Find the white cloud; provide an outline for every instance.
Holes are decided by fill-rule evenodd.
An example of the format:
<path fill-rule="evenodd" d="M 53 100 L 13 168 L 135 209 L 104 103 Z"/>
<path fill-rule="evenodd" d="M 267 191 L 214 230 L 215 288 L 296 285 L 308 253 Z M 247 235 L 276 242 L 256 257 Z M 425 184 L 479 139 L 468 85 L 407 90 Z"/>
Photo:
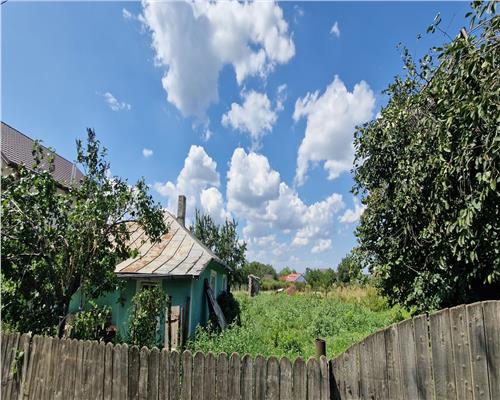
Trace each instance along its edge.
<path fill-rule="evenodd" d="M 146 158 L 148 158 L 152 156 L 154 152 L 153 151 L 153 150 L 146 148 L 145 147 L 142 151 L 143 156 Z"/>
<path fill-rule="evenodd" d="M 153 184 L 153 188 L 161 195 L 167 198 L 167 207 L 172 211 L 176 211 L 178 195 L 183 194 L 187 197 L 187 214 L 190 218 L 194 213 L 194 209 L 204 207 L 213 209 L 214 202 L 209 200 L 213 193 L 205 195 L 205 203 L 202 203 L 201 198 L 202 192 L 211 187 L 218 188 L 220 184 L 219 174 L 216 169 L 217 165 L 215 161 L 207 155 L 203 147 L 192 145 L 185 160 L 183 168 L 179 174 L 175 183 L 170 181 L 163 183 L 157 182 Z"/>
<path fill-rule="evenodd" d="M 353 91 L 349 92 L 343 82 L 336 75 L 334 80 L 330 83 L 322 95 L 317 91 L 313 93 L 307 93 L 305 97 L 299 98 L 296 102 L 293 117 L 296 122 L 303 117 L 307 119 L 304 139 L 299 148 L 297 160 L 296 183 L 300 185 L 304 183 L 310 165 L 324 160 L 324 167 L 328 174 L 328 178 L 333 180 L 345 171 L 349 171 L 352 167 L 354 157 L 353 136 L 356 125 L 366 122 L 372 118 L 375 105 L 375 96 L 367 83 L 362 81 L 355 85 Z"/>
<path fill-rule="evenodd" d="M 360 204 L 357 198 L 354 198 L 353 203 L 355 208 L 351 209 L 347 209 L 341 217 L 339 217 L 339 221 L 342 223 L 347 224 L 351 224 L 357 222 L 360 218 L 366 208 L 366 206 Z"/>
<path fill-rule="evenodd" d="M 256 92 L 252 91 L 243 94 L 244 101 L 242 106 L 236 103 L 232 103 L 231 108 L 227 113 L 222 116 L 222 124 L 227 127 L 229 126 L 236 130 L 250 134 L 254 148 L 258 147 L 261 139 L 265 134 L 272 131 L 272 128 L 277 119 L 276 113 L 272 108 L 271 103 L 266 94 Z"/>
<path fill-rule="evenodd" d="M 278 87 L 277 91 L 276 106 L 276 111 L 282 111 L 284 108 L 284 102 L 286 101 L 287 97 L 287 85 L 283 84 Z"/>
<path fill-rule="evenodd" d="M 123 102 L 121 102 L 117 99 L 116 99 L 114 95 L 109 92 L 107 92 L 103 94 L 103 98 L 104 97 L 106 102 L 111 109 L 112 110 L 116 112 L 116 111 L 127 110 L 131 110 L 131 105 L 127 103 Z"/>
<path fill-rule="evenodd" d="M 208 128 L 207 128 L 203 131 L 202 136 L 202 140 L 205 142 L 209 141 L 213 134 L 213 132 Z"/>
<path fill-rule="evenodd" d="M 125 20 L 129 20 L 133 18 L 133 14 L 129 11 L 127 9 L 123 8 L 122 11 L 122 16 Z"/>
<path fill-rule="evenodd" d="M 231 214 L 225 209 L 223 197 L 221 193 L 216 187 L 211 187 L 202 191 L 200 197 L 200 201 L 201 207 L 203 212 L 210 215 L 219 223 L 231 218 Z"/>
<path fill-rule="evenodd" d="M 152 33 L 152 44 L 155 51 L 157 64 L 166 68 L 162 83 L 167 93 L 167 100 L 178 108 L 184 116 L 194 116 L 203 119 L 210 104 L 218 102 L 218 75 L 224 65 L 232 65 L 235 71 L 237 82 L 241 85 L 248 76 L 260 75 L 264 77 L 278 64 L 287 63 L 295 53 L 294 43 L 288 33 L 288 26 L 283 16 L 283 11 L 277 4 L 270 2 L 238 2 L 234 1 L 204 2 L 160 2 L 143 0 L 143 9 L 142 20 Z"/>
<path fill-rule="evenodd" d="M 338 21 L 335 21 L 334 25 L 331 27 L 330 34 L 334 34 L 338 39 L 340 36 L 340 31 L 338 23 Z"/>
<path fill-rule="evenodd" d="M 332 248 L 332 243 L 331 239 L 320 239 L 315 246 L 311 249 L 311 253 L 318 253 L 326 251 Z"/>

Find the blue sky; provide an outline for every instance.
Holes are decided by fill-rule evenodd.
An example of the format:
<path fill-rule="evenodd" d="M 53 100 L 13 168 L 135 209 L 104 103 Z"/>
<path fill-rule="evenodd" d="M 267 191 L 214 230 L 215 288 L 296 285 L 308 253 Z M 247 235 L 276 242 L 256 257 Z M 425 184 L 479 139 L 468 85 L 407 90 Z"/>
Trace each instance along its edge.
<path fill-rule="evenodd" d="M 92 127 L 108 150 L 113 173 L 133 182 L 143 176 L 150 185 L 153 196 L 171 210 L 179 193 L 188 195 L 188 216 L 192 215 L 195 207 L 212 214 L 218 222 L 229 216 L 239 221 L 240 234 L 249 244 L 248 258 L 272 264 L 279 269 L 288 265 L 302 272 L 307 267 L 334 267 L 356 243 L 354 230 L 363 208 L 351 194 L 352 138 L 354 126 L 374 118 L 386 101 L 381 92 L 403 68 L 397 44 L 403 42 L 415 57 L 447 40 L 444 34 L 424 35 L 426 29 L 439 11 L 442 17 L 441 27 L 454 37 L 464 22 L 469 3 L 326 2 L 239 3 L 127 2 L 54 2 L 34 3 L 10 1 L 1 6 L 2 30 L 1 120 L 34 138 L 38 138 L 69 159 L 75 158 L 75 138 L 85 138 L 85 128 Z"/>

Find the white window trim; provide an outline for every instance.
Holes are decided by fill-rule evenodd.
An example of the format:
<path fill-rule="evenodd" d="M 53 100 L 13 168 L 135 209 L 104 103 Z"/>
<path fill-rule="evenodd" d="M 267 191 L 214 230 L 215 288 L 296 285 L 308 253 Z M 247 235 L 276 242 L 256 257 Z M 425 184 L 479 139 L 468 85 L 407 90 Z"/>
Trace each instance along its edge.
<path fill-rule="evenodd" d="M 210 284 L 212 280 L 213 277 L 214 279 L 214 287 L 212 289 L 214 293 L 215 296 L 217 296 L 217 272 L 215 270 L 211 270 L 210 273 Z"/>

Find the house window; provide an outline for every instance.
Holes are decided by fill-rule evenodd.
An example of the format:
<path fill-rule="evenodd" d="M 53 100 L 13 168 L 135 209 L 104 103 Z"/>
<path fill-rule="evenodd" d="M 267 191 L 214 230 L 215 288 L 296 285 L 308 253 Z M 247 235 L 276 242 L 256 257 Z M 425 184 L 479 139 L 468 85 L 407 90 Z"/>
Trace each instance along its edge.
<path fill-rule="evenodd" d="M 141 281 L 138 281 L 138 285 L 137 290 L 138 291 L 145 289 L 151 289 L 160 286 L 161 282 L 160 280 L 145 280 Z"/>
<path fill-rule="evenodd" d="M 217 275 L 216 271 L 211 270 L 210 281 L 210 286 L 214 293 L 215 295 L 216 291 L 216 281 Z"/>
<path fill-rule="evenodd" d="M 222 280 L 222 289 L 223 291 L 227 291 L 227 276 L 225 275 L 223 275 Z"/>

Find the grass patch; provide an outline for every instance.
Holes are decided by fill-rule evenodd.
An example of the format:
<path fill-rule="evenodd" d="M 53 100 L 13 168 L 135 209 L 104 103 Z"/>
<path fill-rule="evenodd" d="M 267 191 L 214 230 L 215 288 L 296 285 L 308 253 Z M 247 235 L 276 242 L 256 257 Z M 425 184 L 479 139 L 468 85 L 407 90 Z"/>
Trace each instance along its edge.
<path fill-rule="evenodd" d="M 326 340 L 328 357 L 333 357 L 376 330 L 409 317 L 408 313 L 399 307 L 389 307 L 384 299 L 377 294 L 374 288 L 353 287 L 355 288 L 337 288 L 326 295 L 317 293 L 298 293 L 292 296 L 262 292 L 254 298 L 249 298 L 246 293 L 240 292 L 234 293 L 241 306 L 241 326 L 234 325 L 223 332 L 211 332 L 205 329 L 198 328 L 195 340 L 188 342 L 188 348 L 193 351 L 220 352 L 270 356 L 287 356 L 293 359 L 299 356 L 308 357 L 315 354 L 314 338 L 320 337 Z"/>

